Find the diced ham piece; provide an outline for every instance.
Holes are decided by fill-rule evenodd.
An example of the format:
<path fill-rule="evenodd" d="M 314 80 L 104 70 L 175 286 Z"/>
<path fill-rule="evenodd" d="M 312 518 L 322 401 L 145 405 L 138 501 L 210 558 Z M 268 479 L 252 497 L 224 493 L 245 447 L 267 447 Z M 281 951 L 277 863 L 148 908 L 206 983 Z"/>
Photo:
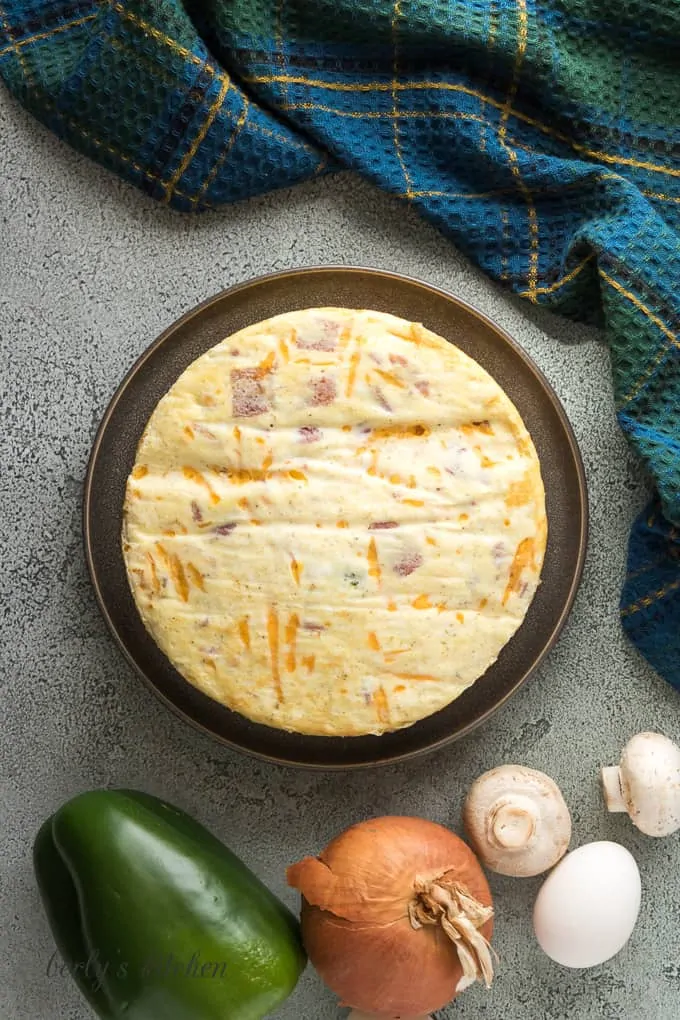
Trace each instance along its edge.
<path fill-rule="evenodd" d="M 192 422 L 192 427 L 195 431 L 211 439 L 216 439 L 216 435 L 200 423 L 196 422 Z"/>
<path fill-rule="evenodd" d="M 412 553 L 407 553 L 400 561 L 396 563 L 393 569 L 395 573 L 402 577 L 408 576 L 423 564 L 423 558 L 421 554 L 414 552 Z"/>
<path fill-rule="evenodd" d="M 492 549 L 492 555 L 496 563 L 500 565 L 506 561 L 508 557 L 508 550 L 506 545 L 501 541 L 495 543 Z"/>
<path fill-rule="evenodd" d="M 234 417 L 250 417 L 265 413 L 270 410 L 271 405 L 264 388 L 260 372 L 255 368 L 233 369 L 231 375 L 232 391 L 233 395 L 232 404 L 232 409 Z"/>
<path fill-rule="evenodd" d="M 302 349 L 324 351 L 330 352 L 336 350 L 337 342 L 340 331 L 340 323 L 334 320 L 318 319 L 310 326 L 308 334 L 296 336 L 296 346 Z"/>
<path fill-rule="evenodd" d="M 321 430 L 315 426 L 306 425 L 299 428 L 300 440 L 305 443 L 309 443 L 319 441 L 322 436 Z"/>
<path fill-rule="evenodd" d="M 335 400 L 337 393 L 337 388 L 335 380 L 326 376 L 322 376 L 311 381 L 311 404 L 314 406 L 324 406 L 330 404 Z"/>
<path fill-rule="evenodd" d="M 393 409 L 387 400 L 382 391 L 378 386 L 372 387 L 372 391 L 378 404 L 381 408 L 389 413 L 392 413 Z"/>

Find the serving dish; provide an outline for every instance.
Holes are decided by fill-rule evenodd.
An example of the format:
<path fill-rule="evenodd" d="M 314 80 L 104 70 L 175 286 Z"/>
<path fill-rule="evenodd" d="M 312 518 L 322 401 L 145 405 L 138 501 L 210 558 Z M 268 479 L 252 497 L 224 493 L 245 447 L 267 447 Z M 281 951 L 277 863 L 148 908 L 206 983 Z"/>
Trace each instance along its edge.
<path fill-rule="evenodd" d="M 423 282 L 380 270 L 345 267 L 323 267 L 288 271 L 248 281 L 211 298 L 175 322 L 146 350 L 117 389 L 95 437 L 85 482 L 83 527 L 86 557 L 97 600 L 115 640 L 130 663 L 166 705 L 190 723 L 227 745 L 265 759 L 296 766 L 343 769 L 390 763 L 434 750 L 471 731 L 499 709 L 538 667 L 557 640 L 570 611 L 581 577 L 587 544 L 588 512 L 584 469 L 574 434 L 557 396 L 534 362 L 504 331 L 467 303 Z M 549 532 L 541 584 L 523 624 L 486 674 L 447 708 L 405 729 L 381 735 L 345 738 L 304 736 L 255 724 L 213 701 L 184 681 L 145 630 L 129 589 L 120 542 L 125 485 L 141 434 L 157 403 L 188 365 L 226 336 L 247 325 L 291 309 L 321 306 L 371 308 L 420 322 L 466 351 L 494 377 L 518 408 L 531 434 L 542 465 Z"/>

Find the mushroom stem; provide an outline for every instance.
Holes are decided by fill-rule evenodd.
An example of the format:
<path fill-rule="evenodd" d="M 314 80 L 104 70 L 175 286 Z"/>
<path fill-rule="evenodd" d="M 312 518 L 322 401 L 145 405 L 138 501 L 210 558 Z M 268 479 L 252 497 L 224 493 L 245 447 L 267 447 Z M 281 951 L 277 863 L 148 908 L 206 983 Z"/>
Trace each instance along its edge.
<path fill-rule="evenodd" d="M 518 851 L 528 846 L 535 834 L 539 817 L 535 804 L 529 797 L 515 795 L 502 798 L 495 802 L 490 810 L 488 818 L 488 837 L 495 845 L 508 851 Z"/>
<path fill-rule="evenodd" d="M 621 770 L 619 766 L 604 767 L 601 772 L 603 789 L 606 804 L 608 811 L 613 813 L 620 812 L 627 812 L 627 807 L 623 792 Z"/>

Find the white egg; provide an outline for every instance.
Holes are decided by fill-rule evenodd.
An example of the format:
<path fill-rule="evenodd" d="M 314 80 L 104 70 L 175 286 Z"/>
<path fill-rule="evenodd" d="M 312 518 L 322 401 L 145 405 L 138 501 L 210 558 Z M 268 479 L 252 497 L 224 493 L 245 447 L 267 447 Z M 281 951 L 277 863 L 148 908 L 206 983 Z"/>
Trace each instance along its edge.
<path fill-rule="evenodd" d="M 568 968 L 590 968 L 605 962 L 617 954 L 630 938 L 639 914 L 641 898 L 641 879 L 636 861 L 627 849 L 617 843 L 602 841 L 587 844 L 567 854 L 553 870 L 542 886 L 535 902 L 533 918 L 535 933 L 540 946 L 551 959 Z"/>

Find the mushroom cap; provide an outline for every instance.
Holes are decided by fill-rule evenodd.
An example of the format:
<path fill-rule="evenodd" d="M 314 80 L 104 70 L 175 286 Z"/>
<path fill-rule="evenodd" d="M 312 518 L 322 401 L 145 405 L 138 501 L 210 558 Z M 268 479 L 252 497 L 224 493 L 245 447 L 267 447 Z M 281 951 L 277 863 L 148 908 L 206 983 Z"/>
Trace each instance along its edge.
<path fill-rule="evenodd" d="M 625 809 L 638 829 L 649 836 L 665 836 L 680 828 L 680 748 L 663 734 L 652 732 L 642 732 L 631 738 L 622 753 L 619 769 L 620 792 Z"/>
<path fill-rule="evenodd" d="M 489 869 L 501 874 L 518 877 L 530 877 L 545 872 L 565 855 L 571 839 L 571 816 L 560 790 L 553 780 L 542 772 L 519 765 L 509 764 L 492 769 L 480 776 L 471 787 L 463 809 L 464 827 L 475 852 Z"/>

